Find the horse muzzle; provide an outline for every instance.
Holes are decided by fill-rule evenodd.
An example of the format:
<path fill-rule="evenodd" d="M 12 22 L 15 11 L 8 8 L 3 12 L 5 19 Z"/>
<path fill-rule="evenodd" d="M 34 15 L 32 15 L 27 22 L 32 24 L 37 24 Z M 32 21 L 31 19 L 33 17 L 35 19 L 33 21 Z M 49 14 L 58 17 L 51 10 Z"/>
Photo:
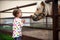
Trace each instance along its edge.
<path fill-rule="evenodd" d="M 37 21 L 45 17 L 45 14 L 38 14 L 40 15 L 35 14 L 30 16 L 32 17 L 31 18 L 35 21 Z"/>
<path fill-rule="evenodd" d="M 37 21 L 41 19 L 37 18 L 39 17 L 35 15 L 31 15 L 31 19 L 32 17 L 33 21 Z"/>

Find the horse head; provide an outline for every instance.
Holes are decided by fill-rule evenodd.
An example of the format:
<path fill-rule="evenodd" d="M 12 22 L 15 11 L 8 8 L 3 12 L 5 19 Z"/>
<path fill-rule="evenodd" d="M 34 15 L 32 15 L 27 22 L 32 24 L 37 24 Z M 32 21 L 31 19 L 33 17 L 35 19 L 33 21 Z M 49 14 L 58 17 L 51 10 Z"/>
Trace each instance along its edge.
<path fill-rule="evenodd" d="M 42 18 L 44 18 L 45 14 L 44 15 L 45 8 L 45 4 L 42 0 L 41 2 L 37 4 L 37 8 L 33 16 L 32 14 L 31 17 L 34 21 L 37 21 L 41 19 Z"/>

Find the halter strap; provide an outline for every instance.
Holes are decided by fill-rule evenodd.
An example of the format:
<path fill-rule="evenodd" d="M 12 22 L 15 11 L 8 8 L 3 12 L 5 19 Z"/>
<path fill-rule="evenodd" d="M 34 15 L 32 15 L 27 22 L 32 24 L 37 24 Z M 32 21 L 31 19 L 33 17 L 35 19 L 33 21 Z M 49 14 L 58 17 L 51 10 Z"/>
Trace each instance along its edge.
<path fill-rule="evenodd" d="M 45 16 L 44 11 L 45 13 L 45 7 L 44 7 L 42 12 L 44 13 L 38 13 L 40 14 L 34 13 L 34 15 L 39 16 Z"/>

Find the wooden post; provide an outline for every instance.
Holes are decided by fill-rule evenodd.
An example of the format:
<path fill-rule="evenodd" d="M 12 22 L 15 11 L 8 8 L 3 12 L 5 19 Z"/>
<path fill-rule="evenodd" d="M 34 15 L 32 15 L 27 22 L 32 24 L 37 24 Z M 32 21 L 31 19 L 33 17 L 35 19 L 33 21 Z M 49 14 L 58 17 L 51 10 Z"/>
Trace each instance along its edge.
<path fill-rule="evenodd" d="M 52 8 L 53 14 L 53 40 L 58 40 L 59 39 L 58 36 L 58 0 L 53 0 L 53 5 L 52 6 L 53 10 Z"/>

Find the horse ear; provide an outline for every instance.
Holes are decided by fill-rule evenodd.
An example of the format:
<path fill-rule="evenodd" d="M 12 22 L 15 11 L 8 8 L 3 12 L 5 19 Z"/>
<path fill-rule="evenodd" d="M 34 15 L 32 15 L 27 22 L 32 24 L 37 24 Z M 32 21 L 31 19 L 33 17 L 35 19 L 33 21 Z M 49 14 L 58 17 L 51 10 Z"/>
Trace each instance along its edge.
<path fill-rule="evenodd" d="M 45 0 L 46 3 L 48 3 L 52 2 L 52 0 Z"/>
<path fill-rule="evenodd" d="M 45 6 L 44 2 L 42 0 L 41 5 L 44 6 Z"/>

